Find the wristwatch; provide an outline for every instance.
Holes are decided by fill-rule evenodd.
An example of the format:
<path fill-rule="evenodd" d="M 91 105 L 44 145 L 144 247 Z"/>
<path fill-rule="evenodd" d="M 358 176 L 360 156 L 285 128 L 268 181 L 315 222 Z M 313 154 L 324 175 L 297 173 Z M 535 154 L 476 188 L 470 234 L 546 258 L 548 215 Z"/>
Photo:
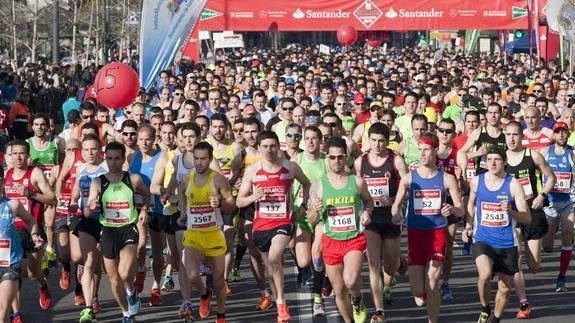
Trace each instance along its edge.
<path fill-rule="evenodd" d="M 548 194 L 545 192 L 543 191 L 539 193 L 542 197 L 546 198 Z"/>
<path fill-rule="evenodd" d="M 304 208 L 306 211 L 308 210 L 307 203 L 302 202 L 300 205 L 300 207 Z"/>

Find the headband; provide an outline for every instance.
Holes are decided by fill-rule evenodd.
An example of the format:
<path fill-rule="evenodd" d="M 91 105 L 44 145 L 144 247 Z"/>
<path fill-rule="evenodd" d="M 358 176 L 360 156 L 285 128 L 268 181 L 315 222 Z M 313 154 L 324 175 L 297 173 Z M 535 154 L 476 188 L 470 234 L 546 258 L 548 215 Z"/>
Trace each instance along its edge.
<path fill-rule="evenodd" d="M 424 137 L 419 139 L 419 144 L 425 144 L 431 146 L 433 148 L 438 148 L 438 146 L 440 145 L 430 138 Z"/>

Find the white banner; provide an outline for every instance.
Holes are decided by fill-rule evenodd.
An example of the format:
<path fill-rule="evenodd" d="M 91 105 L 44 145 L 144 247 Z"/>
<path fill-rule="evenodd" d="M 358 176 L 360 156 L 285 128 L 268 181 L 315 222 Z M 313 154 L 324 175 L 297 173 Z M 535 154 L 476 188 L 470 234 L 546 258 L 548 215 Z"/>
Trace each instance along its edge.
<path fill-rule="evenodd" d="M 571 42 L 575 42 L 575 0 L 550 0 L 545 8 L 545 11 L 549 28 L 553 30 L 558 31 Z"/>
<path fill-rule="evenodd" d="M 169 68 L 174 58 L 180 49 L 190 30 L 194 27 L 207 0 L 143 0 L 143 4 L 141 21 L 140 44 L 140 68 L 139 73 L 142 86 L 147 90 L 152 87 L 154 80 L 158 78 L 161 71 Z"/>

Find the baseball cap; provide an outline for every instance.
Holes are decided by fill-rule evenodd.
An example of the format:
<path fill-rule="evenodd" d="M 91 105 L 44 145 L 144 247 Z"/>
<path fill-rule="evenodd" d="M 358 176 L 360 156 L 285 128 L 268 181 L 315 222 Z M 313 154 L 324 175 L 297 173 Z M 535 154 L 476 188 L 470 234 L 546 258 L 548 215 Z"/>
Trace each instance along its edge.
<path fill-rule="evenodd" d="M 569 131 L 569 128 L 566 122 L 562 121 L 558 121 L 554 124 L 553 129 L 554 132 L 560 129 L 565 129 L 565 130 Z"/>
<path fill-rule="evenodd" d="M 364 93 L 359 92 L 355 94 L 354 99 L 354 103 L 357 104 L 361 104 L 366 102 Z"/>
<path fill-rule="evenodd" d="M 415 81 L 421 81 L 425 80 L 425 76 L 424 75 L 420 73 L 421 74 L 417 74 L 414 78 Z"/>
<path fill-rule="evenodd" d="M 80 114 L 78 110 L 74 109 L 73 109 L 69 111 L 67 115 L 67 119 L 69 123 L 76 123 L 80 118 Z"/>

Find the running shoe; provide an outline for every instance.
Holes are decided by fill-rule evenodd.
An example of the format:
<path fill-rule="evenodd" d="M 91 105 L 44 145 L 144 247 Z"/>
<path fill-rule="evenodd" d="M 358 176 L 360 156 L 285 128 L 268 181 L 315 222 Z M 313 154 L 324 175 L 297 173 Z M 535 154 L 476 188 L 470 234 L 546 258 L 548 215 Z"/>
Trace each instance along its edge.
<path fill-rule="evenodd" d="M 325 309 L 325 305 L 322 297 L 315 297 L 312 310 L 314 318 L 315 317 L 319 317 L 324 316 L 326 312 Z"/>
<path fill-rule="evenodd" d="M 270 295 L 262 295 L 259 303 L 256 307 L 256 310 L 261 311 L 265 311 L 269 309 L 272 305 L 273 304 L 272 299 Z"/>
<path fill-rule="evenodd" d="M 132 317 L 140 312 L 141 302 L 136 292 L 134 292 L 130 297 L 128 294 L 127 298 L 128 304 L 128 308 L 129 312 Z"/>
<path fill-rule="evenodd" d="M 283 302 L 285 303 L 277 304 L 277 309 L 278 317 L 277 315 L 278 322 L 285 322 L 289 321 L 291 317 L 289 311 L 287 304 L 287 303 Z"/>
<path fill-rule="evenodd" d="M 527 302 L 522 302 L 516 315 L 516 319 L 529 319 L 531 316 L 532 309 L 529 303 Z"/>
<path fill-rule="evenodd" d="M 367 310 L 364 303 L 363 298 L 359 304 L 360 305 L 352 305 L 353 309 L 353 316 L 354 322 L 365 322 L 367 319 Z"/>
<path fill-rule="evenodd" d="M 156 288 L 153 288 L 151 292 L 149 304 L 151 306 L 158 306 L 162 304 L 161 296 L 161 292 L 160 289 Z"/>
<path fill-rule="evenodd" d="M 39 288 L 39 302 L 40 306 L 43 310 L 47 310 L 51 307 L 52 303 L 52 299 L 51 295 L 47 286 L 46 286 L 42 288 Z"/>
<path fill-rule="evenodd" d="M 392 290 L 390 287 L 386 286 L 383 289 L 383 299 L 385 304 L 390 305 L 393 303 L 392 298 Z"/>
<path fill-rule="evenodd" d="M 208 288 L 207 291 L 208 296 L 201 296 L 200 299 L 199 314 L 202 319 L 206 319 L 210 316 L 211 308 L 211 303 L 213 294 L 212 289 Z"/>
<path fill-rule="evenodd" d="M 76 306 L 80 306 L 85 304 L 85 299 L 81 287 L 76 289 L 74 299 L 74 303 Z"/>
<path fill-rule="evenodd" d="M 45 257 L 47 261 L 48 266 L 50 269 L 54 269 L 57 268 L 57 263 L 58 265 L 57 258 L 56 250 L 50 247 L 46 247 L 45 252 Z"/>
<path fill-rule="evenodd" d="M 175 288 L 175 284 L 171 276 L 166 276 L 164 280 L 164 282 L 161 289 L 163 291 L 171 291 Z"/>
<path fill-rule="evenodd" d="M 379 310 L 380 311 L 376 311 L 376 313 L 372 315 L 370 322 L 371 323 L 385 323 L 385 316 L 383 311 Z"/>
<path fill-rule="evenodd" d="M 134 323 L 135 321 L 135 316 L 133 315 L 129 316 L 124 316 L 122 320 L 122 323 Z"/>
<path fill-rule="evenodd" d="M 146 275 L 146 271 L 145 270 L 143 271 L 138 271 L 135 278 L 134 286 L 136 290 L 137 294 L 139 294 L 143 291 L 144 287 L 144 283 Z"/>
<path fill-rule="evenodd" d="M 13 317 L 11 322 L 14 323 L 23 323 L 24 321 L 22 315 L 18 314 Z"/>
<path fill-rule="evenodd" d="M 216 317 L 216 323 L 226 323 L 226 318 L 224 317 L 218 317 L 220 316 Z"/>
<path fill-rule="evenodd" d="M 440 291 L 442 300 L 452 300 L 453 298 L 453 294 L 449 287 L 449 285 L 447 282 L 443 281 L 440 286 Z"/>
<path fill-rule="evenodd" d="M 418 307 L 421 307 L 425 305 L 426 303 L 426 298 L 425 294 L 421 296 L 423 297 L 419 297 L 415 296 L 414 299 L 415 302 Z"/>
<path fill-rule="evenodd" d="M 93 309 L 87 308 L 86 308 L 81 311 L 80 316 L 79 323 L 92 323 L 94 320 L 95 322 L 95 315 L 92 310 Z"/>
<path fill-rule="evenodd" d="M 559 276 L 557 277 L 556 286 L 556 292 L 566 292 L 567 290 L 565 284 L 565 276 Z"/>
<path fill-rule="evenodd" d="M 237 282 L 241 281 L 241 277 L 240 274 L 239 269 L 235 268 L 232 268 L 231 277 L 231 281 L 233 282 Z"/>
<path fill-rule="evenodd" d="M 92 302 L 92 310 L 94 314 L 99 314 L 101 311 L 101 307 L 99 301 L 97 297 L 93 297 Z"/>
<path fill-rule="evenodd" d="M 478 320 L 477 323 L 490 323 L 491 313 L 483 312 L 481 312 Z"/>
<path fill-rule="evenodd" d="M 70 286 L 70 272 L 62 268 L 61 271 L 59 281 L 60 288 L 63 290 L 68 290 Z"/>
<path fill-rule="evenodd" d="M 177 314 L 178 318 L 185 320 L 186 322 L 192 320 L 193 320 L 192 315 L 193 310 L 191 301 L 184 301 L 179 309 Z"/>

